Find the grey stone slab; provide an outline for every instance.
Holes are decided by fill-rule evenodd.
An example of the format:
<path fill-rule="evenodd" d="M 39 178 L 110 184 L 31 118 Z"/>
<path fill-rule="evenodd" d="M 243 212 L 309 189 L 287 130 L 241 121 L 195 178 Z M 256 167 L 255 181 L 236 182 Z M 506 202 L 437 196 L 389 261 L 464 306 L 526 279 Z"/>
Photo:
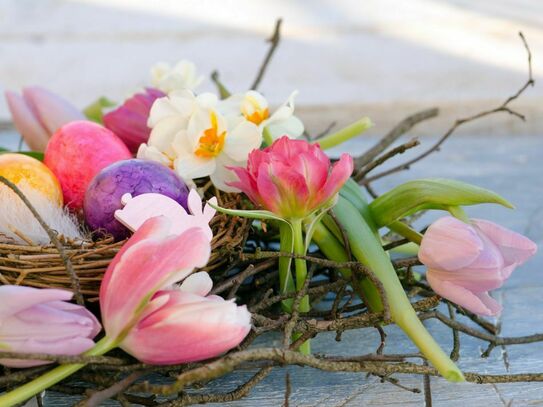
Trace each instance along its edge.
<path fill-rule="evenodd" d="M 451 177 L 494 190 L 511 200 L 516 206 L 515 211 L 491 205 L 468 208 L 468 213 L 472 216 L 485 218 L 526 234 L 541 245 L 543 241 L 543 137 L 454 137 L 444 146 L 442 151 L 415 165 L 411 169 L 374 183 L 379 194 L 404 181 L 424 177 Z M 224 404 L 232 407 L 279 406 L 284 401 L 285 373 L 290 372 L 292 385 L 291 406 L 353 407 L 358 406 L 423 406 L 423 395 L 406 391 L 362 374 L 321 372 L 312 368 L 289 367 L 275 370 L 252 391 L 247 399 Z M 527 335 L 543 331 L 543 248 L 536 256 L 515 272 L 503 288 L 493 294 L 505 306 L 501 318 L 502 334 L 506 336 Z M 476 406 L 512 406 L 543 405 L 543 383 L 525 383 L 490 385 L 450 384 L 440 378 L 431 378 L 434 407 Z M 507 346 L 505 350 L 495 349 L 487 359 L 479 357 L 486 346 L 485 342 L 461 334 L 461 357 L 459 364 L 463 370 L 497 374 L 543 371 L 543 343 Z M 323 334 L 313 341 L 313 351 L 337 355 L 360 354 L 375 351 L 380 338 L 374 329 L 344 332 L 342 342 L 335 342 L 335 334 Z M 386 327 L 387 341 L 385 351 L 391 353 L 416 351 L 414 347 L 397 327 Z M 251 369 L 226 376 L 212 383 L 204 390 L 220 392 L 232 390 L 256 371 Z M 452 341 L 449 329 L 433 319 L 424 323 L 446 351 L 451 349 Z M 374 143 L 374 139 L 360 138 L 342 148 L 354 154 L 361 152 Z M 46 398 L 47 406 L 70 406 L 74 399 L 50 392 Z M 397 376 L 404 386 L 422 388 L 422 378 L 411 375 Z M 258 339 L 257 346 L 272 346 L 281 344 L 279 335 L 269 335 Z M 442 215 L 434 212 L 421 219 L 421 226 Z M 398 158 L 388 166 L 401 162 L 416 152 L 412 151 Z M 422 149 L 431 144 L 436 139 L 424 137 Z M 118 405 L 112 401 L 106 405 Z M 503 358 L 508 360 L 508 369 Z"/>

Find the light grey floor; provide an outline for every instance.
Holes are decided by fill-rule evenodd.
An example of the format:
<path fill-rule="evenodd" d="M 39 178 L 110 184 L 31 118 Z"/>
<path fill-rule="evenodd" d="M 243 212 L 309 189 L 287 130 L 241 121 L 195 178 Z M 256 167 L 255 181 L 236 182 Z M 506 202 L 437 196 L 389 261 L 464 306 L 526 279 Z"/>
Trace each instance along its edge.
<path fill-rule="evenodd" d="M 442 150 L 407 171 L 374 184 L 379 193 L 403 181 L 423 177 L 449 177 L 473 183 L 500 193 L 516 205 L 516 211 L 488 205 L 467 209 L 470 215 L 495 221 L 527 235 L 541 245 L 543 235 L 543 137 L 453 137 Z M 247 399 L 230 403 L 227 406 L 280 406 L 283 401 L 286 370 L 290 371 L 292 385 L 291 406 L 346 406 L 423 406 L 423 396 L 405 391 L 361 374 L 324 373 L 310 368 L 277 369 L 255 388 Z M 504 287 L 493 295 L 505 305 L 501 319 L 503 336 L 526 335 L 543 331 L 543 248 L 533 259 L 516 271 Z M 433 377 L 431 382 L 434 406 L 543 406 L 543 383 L 501 384 L 497 385 L 451 384 Z M 543 344 L 508 346 L 505 350 L 495 349 L 489 358 L 483 359 L 479 356 L 486 343 L 462 335 L 460 367 L 466 371 L 498 374 L 528 372 L 543 372 Z M 378 335 L 373 329 L 345 332 L 342 342 L 336 342 L 333 335 L 322 335 L 313 342 L 314 351 L 338 355 L 371 353 L 378 344 Z M 415 350 L 397 328 L 388 327 L 386 352 L 393 353 Z M 228 391 L 250 376 L 251 371 L 230 375 L 217 381 L 212 387 L 214 391 Z M 446 350 L 451 348 L 451 337 L 448 329 L 436 322 L 430 321 L 427 326 Z M 404 386 L 422 388 L 422 378 L 415 376 L 398 376 Z M 343 148 L 353 154 L 364 150 L 372 141 L 358 140 Z M 50 394 L 47 398 L 47 406 L 69 406 L 73 401 Z M 420 149 L 432 142 L 433 138 L 425 138 Z M 278 338 L 268 337 L 266 345 L 272 345 Z M 509 370 L 504 363 L 504 351 L 509 359 Z M 404 160 L 407 154 L 396 161 Z"/>

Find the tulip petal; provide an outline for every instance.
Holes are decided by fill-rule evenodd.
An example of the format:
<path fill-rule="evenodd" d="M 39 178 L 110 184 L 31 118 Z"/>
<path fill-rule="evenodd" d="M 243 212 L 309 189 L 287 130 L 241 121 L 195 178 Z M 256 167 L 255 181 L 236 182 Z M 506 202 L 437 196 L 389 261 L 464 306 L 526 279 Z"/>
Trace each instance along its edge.
<path fill-rule="evenodd" d="M 206 266 L 210 253 L 209 239 L 201 228 L 192 228 L 179 235 L 168 236 L 170 223 L 166 217 L 158 217 L 147 220 L 136 232 L 115 257 L 108 268 L 101 287 L 100 294 L 102 315 L 107 334 L 114 338 L 131 321 L 138 309 L 157 291 L 182 279 L 192 272 L 193 268 Z"/>
<path fill-rule="evenodd" d="M 69 122 L 86 119 L 84 115 L 68 101 L 61 97 L 43 88 L 35 86 L 23 89 L 23 96 L 27 103 L 31 104 L 37 113 L 41 123 L 44 125 L 49 134 L 53 134 L 61 127 Z"/>
<path fill-rule="evenodd" d="M 319 193 L 319 200 L 321 204 L 329 200 L 338 193 L 344 184 L 349 178 L 353 172 L 354 166 L 352 157 L 348 154 L 342 154 L 338 162 L 335 163 L 329 176 L 326 182 Z"/>
<path fill-rule="evenodd" d="M 504 278 L 508 278 L 516 266 L 523 264 L 528 259 L 534 255 L 537 251 L 537 245 L 527 237 L 489 221 L 478 219 L 471 220 L 477 228 L 489 239 L 497 246 L 503 257 L 505 262 L 504 274 Z"/>
<path fill-rule="evenodd" d="M 446 270 L 454 270 L 468 266 L 476 260 L 483 250 L 484 246 L 483 242 L 474 229 L 469 225 L 455 218 L 448 216 L 439 219 L 430 226 L 424 235 L 418 255 L 421 262 L 430 268 Z"/>
<path fill-rule="evenodd" d="M 73 297 L 73 293 L 67 290 L 55 289 L 37 289 L 30 287 L 10 285 L 2 285 L 0 288 L 0 321 L 23 310 L 38 304 L 46 303 L 52 301 L 65 301 L 69 300 Z"/>
<path fill-rule="evenodd" d="M 208 273 L 206 272 L 198 272 L 190 275 L 184 279 L 178 290 L 185 292 L 189 292 L 198 295 L 202 296 L 206 296 L 211 290 L 213 286 L 213 282 Z"/>
<path fill-rule="evenodd" d="M 155 364 L 174 364 L 207 359 L 218 355 L 238 345 L 250 330 L 250 315 L 245 306 L 239 308 L 232 302 L 214 298 L 199 298 L 198 302 L 193 300 L 197 297 L 189 293 L 177 292 L 175 303 L 169 303 L 150 317 L 142 321 L 127 337 L 121 346 L 126 351 L 144 362 Z M 191 298 L 190 302 L 182 300 L 185 296 Z"/>
<path fill-rule="evenodd" d="M 465 288 L 446 280 L 441 279 L 432 269 L 428 269 L 426 277 L 430 285 L 435 292 L 442 297 L 463 307 L 476 314 L 484 316 L 491 316 L 498 315 L 501 311 L 501 306 L 485 292 L 479 293 L 475 293 Z"/>
<path fill-rule="evenodd" d="M 74 337 L 72 338 L 66 338 L 61 341 L 54 340 L 29 339 L 18 341 L 11 341 L 7 343 L 9 347 L 8 351 L 20 353 L 42 353 L 54 355 L 75 355 L 83 353 L 93 347 L 94 343 L 91 339 L 83 337 Z M 21 368 L 44 365 L 51 363 L 47 361 L 14 359 L 0 359 L 0 364 L 9 367 Z"/>
<path fill-rule="evenodd" d="M 29 147 L 34 151 L 44 151 L 47 145 L 50 135 L 37 118 L 36 113 L 34 113 L 21 96 L 14 92 L 8 91 L 5 94 L 7 103 L 13 119 L 14 124 L 18 131 L 22 136 Z"/>

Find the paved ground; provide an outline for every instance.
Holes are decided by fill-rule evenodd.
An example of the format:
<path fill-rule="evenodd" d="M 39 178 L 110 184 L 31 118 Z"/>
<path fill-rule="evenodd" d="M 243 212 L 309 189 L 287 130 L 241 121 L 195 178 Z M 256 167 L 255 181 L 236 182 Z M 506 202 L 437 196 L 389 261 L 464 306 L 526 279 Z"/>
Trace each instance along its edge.
<path fill-rule="evenodd" d="M 534 73 L 537 78 L 543 73 L 543 3 L 539 0 L 412 0 L 408 2 L 396 0 L 318 0 L 310 3 L 302 0 L 183 0 L 1 0 L 0 8 L 0 91 L 32 84 L 42 84 L 66 96 L 82 107 L 101 94 L 120 100 L 148 82 L 148 68 L 159 59 L 172 62 L 182 58 L 194 60 L 205 75 L 218 68 L 225 82 L 233 91 L 243 91 L 249 86 L 267 49 L 264 39 L 268 37 L 277 17 L 284 17 L 284 38 L 260 88 L 273 103 L 281 103 L 294 88 L 300 91 L 298 100 L 302 117 L 312 123 L 311 130 L 316 132 L 333 120 L 345 123 L 367 114 L 386 128 L 413 111 L 437 105 L 444 109 L 444 114 L 423 129 L 429 134 L 435 134 L 443 122 L 466 112 L 496 103 L 512 93 L 526 77 L 526 57 L 516 32 L 524 30 L 534 54 Z M 524 132 L 530 134 L 543 127 L 543 114 L 539 108 L 543 95 L 543 88 L 531 90 L 519 103 L 530 118 L 528 126 L 520 126 L 505 115 L 491 132 L 504 134 Z M 469 130 L 481 134 L 489 131 L 488 122 L 480 121 Z M 3 99 L 0 103 L 0 121 L 8 117 Z M 202 89 L 213 89 L 208 81 Z"/>
<path fill-rule="evenodd" d="M 470 215 L 489 219 L 526 234 L 542 246 L 543 242 L 543 182 L 540 177 L 543 172 L 543 137 L 477 137 L 455 137 L 438 153 L 405 172 L 376 184 L 377 191 L 383 192 L 402 181 L 423 177 L 451 177 L 495 190 L 513 202 L 518 207 L 514 211 L 488 205 L 468 209 Z M 292 383 L 291 406 L 353 407 L 362 405 L 373 406 L 420 406 L 424 402 L 421 395 L 408 392 L 389 384 L 383 384 L 372 378 L 368 379 L 363 374 L 339 374 L 325 373 L 307 368 L 290 368 Z M 543 331 L 543 271 L 543 248 L 527 265 L 515 272 L 504 288 L 493 294 L 505 305 L 501 320 L 504 336 L 525 335 Z M 433 406 L 443 407 L 470 406 L 510 406 L 543 405 L 543 383 L 502 384 L 496 385 L 450 384 L 441 379 L 432 378 Z M 485 343 L 462 335 L 460 367 L 465 370 L 499 374 L 543 371 L 543 344 L 509 346 L 504 350 L 496 349 L 488 359 L 482 359 L 480 355 Z M 375 332 L 370 329 L 344 333 L 342 343 L 335 342 L 333 335 L 323 335 L 314 341 L 314 351 L 340 355 L 355 352 L 361 354 L 373 351 L 379 342 Z M 232 407 L 277 406 L 283 402 L 285 370 L 277 370 L 254 389 L 248 399 L 227 404 Z M 399 330 L 389 327 L 386 352 L 393 353 L 413 350 Z M 250 375 L 251 370 L 222 378 L 213 388 L 218 391 L 231 389 Z M 435 322 L 429 322 L 428 327 L 446 350 L 451 348 L 451 338 L 448 329 Z M 363 151 L 373 140 L 364 139 L 352 142 L 343 149 L 356 153 Z M 401 383 L 407 386 L 422 388 L 420 376 L 401 376 Z M 47 405 L 58 406 L 70 405 L 71 401 L 52 396 L 47 398 Z M 264 344 L 271 345 L 279 338 L 267 337 Z M 425 138 L 421 141 L 426 145 L 432 142 L 432 138 Z M 504 365 L 505 352 L 509 361 L 509 369 Z"/>

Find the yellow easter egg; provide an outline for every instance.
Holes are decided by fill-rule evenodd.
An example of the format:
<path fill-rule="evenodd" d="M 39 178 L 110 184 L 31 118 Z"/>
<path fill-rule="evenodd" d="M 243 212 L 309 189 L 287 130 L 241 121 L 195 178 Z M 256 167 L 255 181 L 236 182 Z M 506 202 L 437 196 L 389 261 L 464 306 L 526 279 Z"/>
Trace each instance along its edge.
<path fill-rule="evenodd" d="M 57 202 L 61 207 L 63 204 L 63 197 L 60 184 L 51 170 L 38 160 L 27 155 L 11 153 L 0 154 L 0 176 L 4 177 L 18 186 L 23 185 L 34 189 L 42 193 L 53 202 Z"/>

